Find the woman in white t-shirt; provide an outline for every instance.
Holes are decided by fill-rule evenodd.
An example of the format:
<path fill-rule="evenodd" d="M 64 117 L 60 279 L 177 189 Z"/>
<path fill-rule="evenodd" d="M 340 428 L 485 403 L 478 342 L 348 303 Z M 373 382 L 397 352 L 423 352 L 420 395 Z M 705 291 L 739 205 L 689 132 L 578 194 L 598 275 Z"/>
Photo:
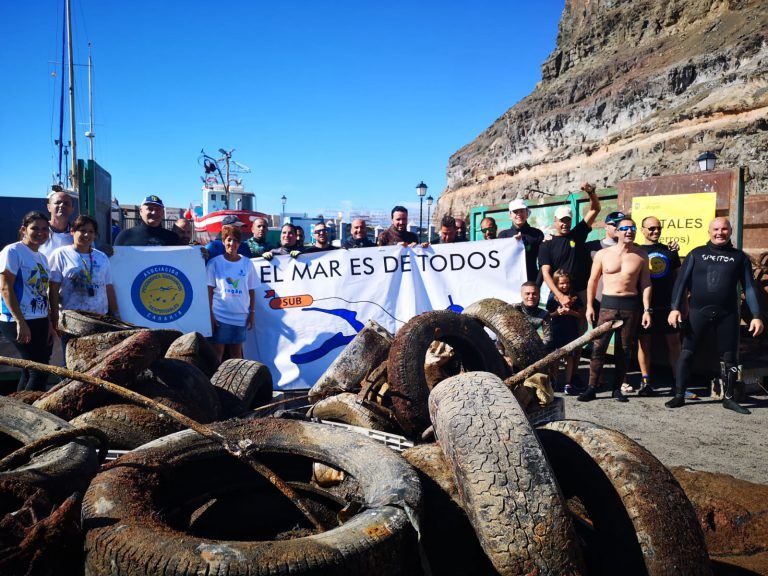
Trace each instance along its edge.
<path fill-rule="evenodd" d="M 49 320 L 49 267 L 45 256 L 38 249 L 48 240 L 49 226 L 47 217 L 40 212 L 34 211 L 24 215 L 20 230 L 20 241 L 8 245 L 0 251 L 0 330 L 5 338 L 15 346 L 21 358 L 47 364 L 51 356 L 53 330 Z M 47 374 L 36 369 L 23 369 L 17 390 L 44 391 L 47 381 Z"/>
<path fill-rule="evenodd" d="M 73 244 L 55 249 L 49 257 L 51 273 L 50 286 L 51 319 L 54 327 L 58 328 L 59 308 L 69 310 L 79 310 L 118 317 L 118 306 L 113 286 L 110 262 L 106 254 L 94 248 L 93 245 L 98 234 L 98 225 L 95 219 L 86 215 L 79 215 L 71 225 Z"/>
<path fill-rule="evenodd" d="M 230 358 L 243 358 L 242 344 L 246 337 L 246 330 L 252 330 L 254 322 L 255 288 L 257 279 L 255 270 L 250 260 L 237 253 L 242 238 L 240 226 L 232 225 L 222 226 L 221 238 L 225 248 L 225 253 L 210 260 L 207 265 L 207 274 L 211 320 L 213 330 L 212 345 L 222 359 L 225 346 Z"/>

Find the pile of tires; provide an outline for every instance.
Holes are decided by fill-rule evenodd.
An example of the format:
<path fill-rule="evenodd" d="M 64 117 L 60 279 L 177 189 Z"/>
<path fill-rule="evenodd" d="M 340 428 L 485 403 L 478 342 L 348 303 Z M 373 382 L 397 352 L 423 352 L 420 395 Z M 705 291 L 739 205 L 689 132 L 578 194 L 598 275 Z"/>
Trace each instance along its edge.
<path fill-rule="evenodd" d="M 337 358 L 309 391 L 309 399 L 313 404 L 307 416 L 403 435 L 417 442 L 431 425 L 427 401 L 431 390 L 444 379 L 457 374 L 478 371 L 490 372 L 503 379 L 509 376 L 511 369 L 521 368 L 542 358 L 546 352 L 541 339 L 520 311 L 500 300 L 486 299 L 472 304 L 462 313 L 446 310 L 432 311 L 416 316 L 403 325 L 394 336 L 371 320 Z M 519 399 L 526 398 L 526 412 L 532 415 L 554 400 L 548 381 L 542 384 L 537 381 L 528 387 L 521 385 Z"/>

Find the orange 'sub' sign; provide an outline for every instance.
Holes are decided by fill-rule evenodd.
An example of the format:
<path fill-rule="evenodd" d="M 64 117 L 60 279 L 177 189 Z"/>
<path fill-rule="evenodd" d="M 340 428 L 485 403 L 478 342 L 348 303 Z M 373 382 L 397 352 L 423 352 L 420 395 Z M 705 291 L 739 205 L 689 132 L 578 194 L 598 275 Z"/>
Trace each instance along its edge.
<path fill-rule="evenodd" d="M 301 295 L 298 295 L 282 297 L 277 296 L 271 299 L 269 303 L 270 308 L 277 310 L 280 309 L 305 307 L 311 305 L 314 301 L 312 296 L 308 294 Z"/>

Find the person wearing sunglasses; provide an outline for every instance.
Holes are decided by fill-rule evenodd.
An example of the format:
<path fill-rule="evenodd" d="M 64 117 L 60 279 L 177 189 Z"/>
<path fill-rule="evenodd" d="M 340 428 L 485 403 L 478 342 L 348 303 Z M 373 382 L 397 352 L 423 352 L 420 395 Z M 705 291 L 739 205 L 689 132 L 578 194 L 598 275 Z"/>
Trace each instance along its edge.
<path fill-rule="evenodd" d="M 627 398 L 621 391 L 631 352 L 636 346 L 637 328 L 640 323 L 645 329 L 651 326 L 651 284 L 647 253 L 634 244 L 637 229 L 633 220 L 624 217 L 617 226 L 616 245 L 600 250 L 595 256 L 587 286 L 587 319 L 595 326 L 618 319 L 624 320 L 622 326 L 605 334 L 594 342 L 590 364 L 589 384 L 587 390 L 577 398 L 584 402 L 594 400 L 605 360 L 606 352 L 611 337 L 615 332 L 614 347 L 615 368 L 613 376 L 612 397 L 621 402 L 628 402 Z M 594 301 L 599 278 L 603 278 L 603 295 L 599 316 L 595 312 Z"/>
<path fill-rule="evenodd" d="M 514 238 L 519 241 L 522 241 L 525 249 L 526 267 L 526 275 L 528 281 L 536 281 L 538 276 L 538 269 L 537 264 L 540 248 L 545 236 L 541 230 L 532 226 L 528 222 L 530 212 L 524 199 L 513 199 L 509 205 L 509 213 L 512 226 L 508 229 L 502 231 L 498 234 L 498 238 Z"/>
<path fill-rule="evenodd" d="M 481 222 L 481 231 L 484 240 L 489 240 L 497 238 L 497 226 L 494 218 L 490 217 L 485 217 Z"/>
<path fill-rule="evenodd" d="M 306 249 L 303 253 L 311 253 L 327 251 L 337 249 L 331 245 L 329 238 L 329 232 L 325 223 L 323 221 L 318 223 L 313 226 L 313 245 Z"/>
<path fill-rule="evenodd" d="M 647 329 L 642 327 L 639 332 L 638 361 L 641 370 L 642 382 L 637 396 L 652 396 L 656 395 L 651 378 L 651 352 L 653 339 L 665 339 L 670 366 L 674 368 L 677 364 L 681 348 L 679 333 L 676 326 L 670 326 L 667 321 L 671 307 L 672 291 L 681 263 L 674 243 L 666 244 L 660 242 L 662 231 L 662 223 L 654 216 L 646 216 L 641 223 L 641 231 L 645 241 L 638 247 L 648 253 L 652 291 L 651 308 L 653 309 L 651 327 Z"/>
<path fill-rule="evenodd" d="M 693 249 L 685 259 L 673 289 L 668 324 L 677 327 L 682 323 L 682 308 L 686 295 L 690 294 L 688 319 L 683 325 L 683 343 L 676 369 L 675 397 L 664 404 L 669 408 L 678 408 L 684 405 L 686 387 L 693 363 L 696 349 L 709 338 L 716 341 L 720 359 L 721 377 L 724 383 L 723 407 L 742 414 L 750 414 L 749 410 L 736 402 L 733 397 L 738 375 L 738 360 L 740 312 L 739 284 L 744 292 L 749 309 L 753 317 L 749 325 L 749 331 L 753 337 L 759 336 L 764 329 L 759 300 L 753 279 L 751 263 L 747 255 L 731 244 L 732 227 L 728 218 L 718 217 L 711 221 L 708 229 L 709 237 L 707 244 Z"/>

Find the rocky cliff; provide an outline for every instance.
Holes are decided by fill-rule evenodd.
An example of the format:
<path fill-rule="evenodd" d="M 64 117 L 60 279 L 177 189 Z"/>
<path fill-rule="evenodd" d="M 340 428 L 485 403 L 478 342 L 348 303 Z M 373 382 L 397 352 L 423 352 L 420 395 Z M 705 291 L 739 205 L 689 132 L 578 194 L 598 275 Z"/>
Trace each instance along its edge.
<path fill-rule="evenodd" d="M 577 190 L 580 180 L 595 182 L 599 187 L 615 185 L 619 180 L 693 171 L 699 154 L 710 149 L 718 155 L 718 168 L 748 166 L 754 178 L 747 186 L 747 194 L 768 193 L 768 0 L 566 0 L 554 51 L 542 66 L 542 79 L 533 92 L 510 109 L 479 136 L 449 158 L 447 189 L 439 200 L 436 217 L 448 212 L 458 216 L 477 204 L 496 205 L 514 198 L 566 193 Z"/>

